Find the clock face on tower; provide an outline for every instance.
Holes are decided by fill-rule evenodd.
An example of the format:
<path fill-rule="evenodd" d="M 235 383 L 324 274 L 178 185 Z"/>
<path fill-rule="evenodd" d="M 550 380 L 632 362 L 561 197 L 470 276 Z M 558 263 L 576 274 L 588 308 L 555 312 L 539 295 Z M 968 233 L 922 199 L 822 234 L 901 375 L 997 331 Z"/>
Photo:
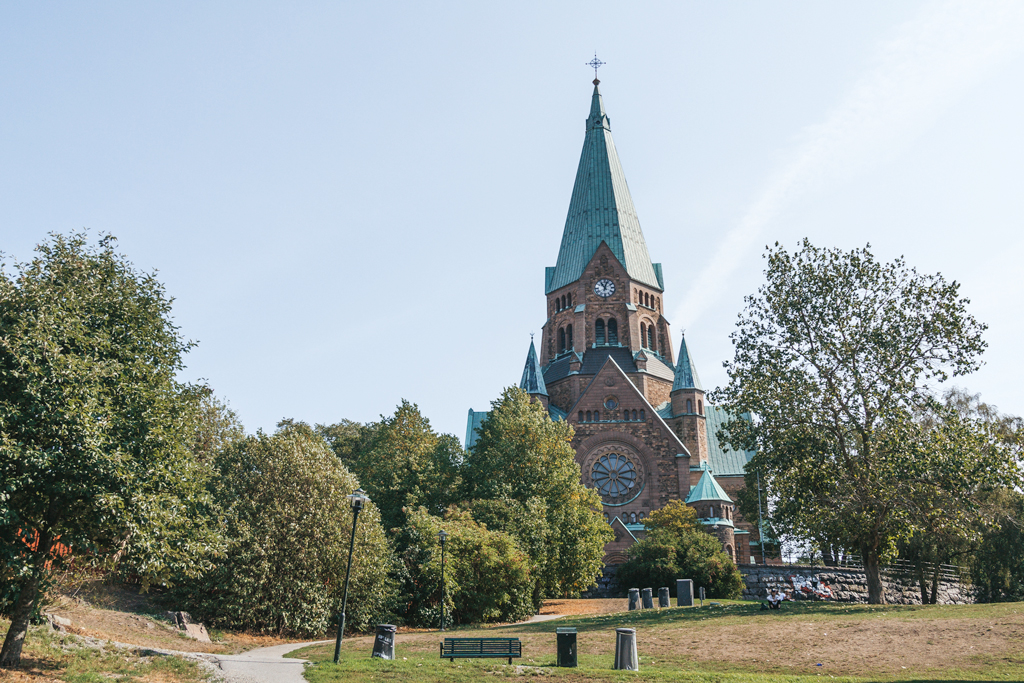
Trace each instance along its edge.
<path fill-rule="evenodd" d="M 615 283 L 609 279 L 605 278 L 598 281 L 594 286 L 594 290 L 597 295 L 605 298 L 610 297 L 615 291 Z"/>

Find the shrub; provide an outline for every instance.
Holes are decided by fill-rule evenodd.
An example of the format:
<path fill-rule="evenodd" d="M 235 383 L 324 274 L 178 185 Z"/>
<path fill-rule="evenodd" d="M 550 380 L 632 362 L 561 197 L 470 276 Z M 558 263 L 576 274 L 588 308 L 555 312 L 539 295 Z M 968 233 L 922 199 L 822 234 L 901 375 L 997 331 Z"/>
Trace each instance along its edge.
<path fill-rule="evenodd" d="M 215 458 L 221 478 L 214 494 L 222 508 L 230 542 L 227 552 L 201 580 L 182 583 L 175 592 L 179 599 L 208 625 L 306 636 L 326 633 L 340 610 L 351 531 L 352 513 L 346 496 L 358 487 L 358 482 L 311 429 L 301 424 L 290 424 L 270 437 L 260 432 L 231 444 Z M 359 514 L 346 623 L 351 630 L 362 630 L 384 617 L 389 607 L 391 550 L 381 528 L 379 512 L 372 503 Z"/>

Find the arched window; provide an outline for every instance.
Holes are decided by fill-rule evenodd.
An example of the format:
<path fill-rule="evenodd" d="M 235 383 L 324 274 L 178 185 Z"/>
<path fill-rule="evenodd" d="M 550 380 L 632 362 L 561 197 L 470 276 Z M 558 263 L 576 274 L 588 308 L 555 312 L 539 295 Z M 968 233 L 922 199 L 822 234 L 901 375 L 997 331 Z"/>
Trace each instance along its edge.
<path fill-rule="evenodd" d="M 640 512 L 638 515 L 638 521 L 642 522 L 645 516 L 645 514 L 644 512 Z"/>
<path fill-rule="evenodd" d="M 588 422 L 592 421 L 592 415 L 591 411 L 587 411 L 586 414 L 586 421 Z"/>
<path fill-rule="evenodd" d="M 566 296 L 563 295 L 561 298 L 562 307 L 563 311 L 567 307 L 567 303 Z"/>
<path fill-rule="evenodd" d="M 712 504 L 709 508 L 709 517 L 713 519 L 715 516 L 714 506 Z"/>
<path fill-rule="evenodd" d="M 566 296 L 567 302 L 567 307 L 571 307 L 572 305 L 572 296 L 569 292 Z"/>
<path fill-rule="evenodd" d="M 688 414 L 693 412 L 692 405 L 692 400 L 688 399 L 687 398 L 686 405 L 686 411 Z"/>
<path fill-rule="evenodd" d="M 583 411 L 579 411 L 578 418 L 578 422 L 583 422 L 584 420 L 584 415 Z"/>
<path fill-rule="evenodd" d="M 607 332 L 608 344 L 618 344 L 617 333 L 617 322 L 614 318 L 607 320 Z"/>
<path fill-rule="evenodd" d="M 624 512 L 622 514 L 622 519 L 624 523 L 628 523 L 629 521 L 629 517 L 628 513 Z"/>
<path fill-rule="evenodd" d="M 702 401 L 698 399 L 698 413 L 702 415 L 703 415 L 703 408 Z"/>
<path fill-rule="evenodd" d="M 603 517 L 605 522 L 608 523 L 609 519 L 609 516 L 607 512 L 603 512 Z"/>
<path fill-rule="evenodd" d="M 655 335 L 654 326 L 652 325 L 647 328 L 648 336 L 648 348 L 653 350 L 656 348 L 655 343 Z"/>
<path fill-rule="evenodd" d="M 597 320 L 595 324 L 595 341 L 597 345 L 605 345 L 605 326 L 603 320 Z"/>
<path fill-rule="evenodd" d="M 600 421 L 600 412 L 598 411 L 594 411 L 594 421 L 596 422 Z"/>
<path fill-rule="evenodd" d="M 632 413 L 632 420 L 635 421 L 638 419 L 636 410 L 633 410 Z"/>
<path fill-rule="evenodd" d="M 635 524 L 637 523 L 637 518 L 636 513 L 631 513 L 630 516 L 630 523 Z"/>
<path fill-rule="evenodd" d="M 645 411 L 642 409 L 641 408 L 639 417 L 640 421 L 644 421 L 646 420 L 645 415 Z"/>
<path fill-rule="evenodd" d="M 644 304 L 646 307 L 650 307 L 650 298 L 648 293 L 644 293 Z"/>
<path fill-rule="evenodd" d="M 566 327 L 566 349 L 574 349 L 573 336 L 573 327 L 571 324 Z"/>
<path fill-rule="evenodd" d="M 559 328 L 558 334 L 559 336 L 559 352 L 561 353 L 566 350 L 566 334 L 564 328 Z"/>
<path fill-rule="evenodd" d="M 655 308 L 660 311 L 660 297 L 657 297 L 656 302 Z"/>
<path fill-rule="evenodd" d="M 640 328 L 640 339 L 642 347 L 646 345 L 646 331 L 647 327 L 645 323 L 641 323 Z"/>

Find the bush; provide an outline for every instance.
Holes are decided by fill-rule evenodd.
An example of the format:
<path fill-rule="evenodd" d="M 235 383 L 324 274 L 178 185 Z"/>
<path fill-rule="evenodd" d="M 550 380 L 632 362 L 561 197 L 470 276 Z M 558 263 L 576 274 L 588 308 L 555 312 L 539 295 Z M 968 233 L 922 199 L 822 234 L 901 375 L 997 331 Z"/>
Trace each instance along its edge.
<path fill-rule="evenodd" d="M 358 482 L 311 429 L 301 424 L 290 424 L 270 437 L 262 433 L 237 441 L 220 452 L 214 460 L 221 476 L 214 494 L 222 509 L 229 541 L 228 550 L 200 580 L 183 582 L 175 590 L 176 597 L 208 625 L 307 636 L 326 633 L 340 612 L 351 531 L 352 512 L 346 496 L 358 487 Z M 346 623 L 351 630 L 363 630 L 385 617 L 393 594 L 389 572 L 392 567 L 391 550 L 381 528 L 379 512 L 372 503 L 359 514 Z"/>
<path fill-rule="evenodd" d="M 705 586 L 707 596 L 714 598 L 734 598 L 740 595 L 743 585 L 742 576 L 728 555 L 724 552 L 718 539 L 699 528 L 689 526 L 689 515 L 675 508 L 668 510 L 675 503 L 676 508 L 690 509 L 674 501 L 663 509 L 652 513 L 647 536 L 627 550 L 627 561 L 616 570 L 616 582 L 623 593 L 630 588 L 658 588 L 667 586 L 674 592 L 676 579 L 683 578 L 693 579 L 695 587 Z"/>
<path fill-rule="evenodd" d="M 448 534 L 445 551 L 445 597 L 449 623 L 460 624 L 521 621 L 535 613 L 532 597 L 533 580 L 528 557 L 508 534 L 490 530 L 475 521 L 469 513 L 454 507 L 450 508 L 443 519 L 431 515 L 422 507 L 408 512 L 406 526 L 402 529 L 399 544 L 403 548 L 405 620 L 412 625 L 434 627 L 439 626 L 441 607 L 441 549 L 437 533 L 443 528 Z"/>

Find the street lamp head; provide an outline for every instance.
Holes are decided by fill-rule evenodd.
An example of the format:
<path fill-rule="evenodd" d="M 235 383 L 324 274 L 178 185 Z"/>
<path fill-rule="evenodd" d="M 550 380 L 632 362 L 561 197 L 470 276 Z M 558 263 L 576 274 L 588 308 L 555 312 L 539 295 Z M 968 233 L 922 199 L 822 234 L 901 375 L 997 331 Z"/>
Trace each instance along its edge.
<path fill-rule="evenodd" d="M 440 542 L 442 546 L 444 545 L 448 536 L 447 532 L 442 529 L 439 533 L 438 535 Z"/>
<path fill-rule="evenodd" d="M 350 500 L 351 509 L 355 512 L 362 510 L 369 500 L 363 489 L 359 488 L 354 492 L 346 497 Z"/>

